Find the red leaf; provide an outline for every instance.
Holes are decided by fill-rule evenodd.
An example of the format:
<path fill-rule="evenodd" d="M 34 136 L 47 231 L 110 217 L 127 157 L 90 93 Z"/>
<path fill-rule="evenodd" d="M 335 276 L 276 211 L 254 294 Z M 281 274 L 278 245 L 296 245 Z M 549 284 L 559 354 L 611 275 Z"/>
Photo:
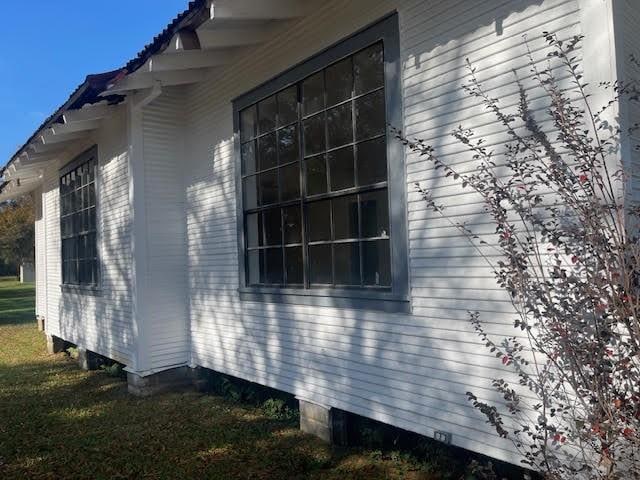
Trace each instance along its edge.
<path fill-rule="evenodd" d="M 502 363 L 506 366 L 509 361 L 509 358 L 506 354 L 502 359 Z"/>
<path fill-rule="evenodd" d="M 586 182 L 588 178 L 586 174 L 581 174 L 579 177 L 579 179 L 580 183 L 584 183 Z"/>

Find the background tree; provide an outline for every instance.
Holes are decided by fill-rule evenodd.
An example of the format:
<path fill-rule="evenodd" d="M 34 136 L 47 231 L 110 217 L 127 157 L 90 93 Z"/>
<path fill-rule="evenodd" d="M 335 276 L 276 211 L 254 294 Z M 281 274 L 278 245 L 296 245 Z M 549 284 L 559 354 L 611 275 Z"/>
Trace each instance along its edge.
<path fill-rule="evenodd" d="M 35 238 L 34 227 L 34 220 L 35 220 L 33 200 L 31 196 L 25 196 L 15 201 L 11 201 L 0 206 L 0 260 L 9 265 L 18 266 L 26 262 L 33 262 L 34 258 L 34 242 Z"/>

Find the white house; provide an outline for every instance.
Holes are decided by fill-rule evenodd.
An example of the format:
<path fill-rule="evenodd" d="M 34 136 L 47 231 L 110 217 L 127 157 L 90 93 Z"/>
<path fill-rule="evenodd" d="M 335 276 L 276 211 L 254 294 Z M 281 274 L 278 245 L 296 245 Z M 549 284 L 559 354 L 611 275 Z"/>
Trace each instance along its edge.
<path fill-rule="evenodd" d="M 634 68 L 627 59 L 640 42 L 640 2 L 632 0 L 196 0 L 121 70 L 89 76 L 6 164 L 0 201 L 33 191 L 36 202 L 36 311 L 54 349 L 64 340 L 127 365 L 131 390 L 142 394 L 189 376 L 191 368 L 204 367 L 289 392 L 303 400 L 303 418 L 313 408 L 352 412 L 432 437 L 438 432 L 449 432 L 452 444 L 513 462 L 514 446 L 497 436 L 465 398 L 470 389 L 480 398 L 496 399 L 490 383 L 501 367 L 479 342 L 468 321 L 468 309 L 490 317 L 493 333 L 510 332 L 512 306 L 465 239 L 426 206 L 412 185 L 420 181 L 450 206 L 449 214 L 479 218 L 483 206 L 398 143 L 385 125 L 393 125 L 436 146 L 443 157 L 455 160 L 464 150 L 447 133 L 462 123 L 499 142 L 501 130 L 488 113 L 459 88 L 466 81 L 465 58 L 476 64 L 481 81 L 497 95 L 514 99 L 513 70 L 528 74 L 524 33 L 535 56 L 545 56 L 541 31 L 555 31 L 561 38 L 585 34 L 581 60 L 590 83 L 626 77 Z M 617 119 L 625 126 L 640 121 L 640 111 L 622 103 L 614 105 Z M 640 155 L 623 145 L 619 159 L 632 168 L 640 164 Z M 637 201 L 638 186 L 631 180 L 626 196 Z M 316 430 L 326 437 L 327 423 Z"/>

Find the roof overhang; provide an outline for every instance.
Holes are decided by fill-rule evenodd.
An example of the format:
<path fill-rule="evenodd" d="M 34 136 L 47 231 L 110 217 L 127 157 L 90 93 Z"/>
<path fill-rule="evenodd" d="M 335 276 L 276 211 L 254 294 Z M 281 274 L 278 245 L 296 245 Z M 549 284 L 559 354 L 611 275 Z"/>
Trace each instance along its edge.
<path fill-rule="evenodd" d="M 101 74 L 88 76 L 63 105 L 46 120 L 0 171 L 0 201 L 19 196 L 37 188 L 48 165 L 65 157 L 79 143 L 86 141 L 89 134 L 99 128 L 103 119 L 113 114 L 117 104 L 128 101 L 136 102 L 135 107 L 145 105 L 161 94 L 164 87 L 202 82 L 212 71 L 223 68 L 245 49 L 268 41 L 283 23 L 304 16 L 317 4 L 318 0 L 197 0 L 191 2 L 186 10 L 180 14 L 135 57 L 121 69 Z"/>

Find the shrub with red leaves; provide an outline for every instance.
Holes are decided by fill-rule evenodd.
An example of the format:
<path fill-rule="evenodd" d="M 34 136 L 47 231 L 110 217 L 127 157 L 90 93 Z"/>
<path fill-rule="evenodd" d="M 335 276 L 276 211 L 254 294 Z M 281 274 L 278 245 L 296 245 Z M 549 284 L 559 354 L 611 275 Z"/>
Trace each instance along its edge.
<path fill-rule="evenodd" d="M 465 190 L 479 193 L 495 226 L 495 241 L 486 242 L 466 223 L 456 223 L 426 188 L 415 185 L 431 209 L 439 213 L 461 231 L 494 272 L 498 285 L 508 291 L 514 308 L 516 333 L 507 338 L 496 338 L 486 332 L 479 312 L 470 312 L 473 327 L 489 350 L 514 374 L 492 383 L 505 402 L 490 405 L 468 392 L 468 398 L 502 437 L 510 438 L 521 453 L 524 463 L 554 479 L 592 478 L 605 479 L 640 478 L 640 246 L 638 242 L 638 209 L 623 200 L 628 171 L 612 162 L 622 139 L 630 134 L 605 119 L 609 109 L 623 99 L 636 102 L 640 96 L 636 82 L 599 85 L 611 93 L 611 101 L 599 110 L 594 110 L 576 58 L 582 36 L 563 41 L 545 31 L 549 62 L 543 70 L 529 53 L 532 87 L 527 89 L 518 79 L 520 102 L 510 113 L 483 88 L 476 75 L 476 69 L 468 62 L 469 82 L 463 89 L 492 112 L 510 138 L 502 150 L 487 148 L 488 141 L 459 126 L 452 135 L 468 148 L 477 168 L 467 173 L 441 160 L 433 147 L 420 140 L 410 140 L 397 131 L 398 139 Z M 549 106 L 541 120 L 530 106 L 529 93 L 532 88 L 541 91 Z M 561 85 L 560 77 L 570 79 L 572 86 Z"/>

